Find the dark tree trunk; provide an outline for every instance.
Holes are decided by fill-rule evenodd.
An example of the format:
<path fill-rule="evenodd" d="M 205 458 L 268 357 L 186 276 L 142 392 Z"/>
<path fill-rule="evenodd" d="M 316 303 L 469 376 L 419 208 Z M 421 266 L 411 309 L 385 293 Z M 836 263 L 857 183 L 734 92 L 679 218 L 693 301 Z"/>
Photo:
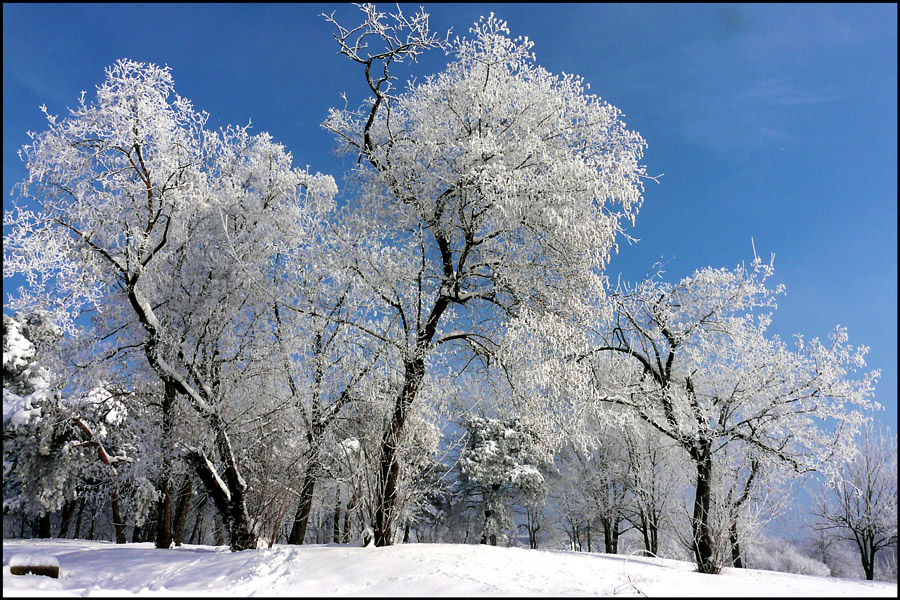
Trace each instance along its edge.
<path fill-rule="evenodd" d="M 139 543 L 143 541 L 141 536 L 141 532 L 142 526 L 134 525 L 132 533 L 132 537 L 131 542 L 134 543 Z"/>
<path fill-rule="evenodd" d="M 196 544 L 200 543 L 196 540 L 198 539 L 199 527 L 202 516 L 198 511 L 195 515 L 195 519 L 194 523 L 189 539 L 189 544 Z"/>
<path fill-rule="evenodd" d="M 620 524 L 620 523 L 616 515 L 610 518 L 603 518 L 602 522 L 604 534 L 604 540 L 605 552 L 611 554 L 617 554 Z"/>
<path fill-rule="evenodd" d="M 693 538 L 695 559 L 698 569 L 701 573 L 714 574 L 719 572 L 719 566 L 715 559 L 714 545 L 711 533 L 710 524 L 711 486 L 712 470 L 711 441 L 702 439 L 695 450 L 691 453 L 697 467 L 697 479 L 692 520 Z"/>
<path fill-rule="evenodd" d="M 404 544 L 409 543 L 410 539 L 410 524 L 409 520 L 406 520 L 404 531 L 403 542 Z"/>
<path fill-rule="evenodd" d="M 450 303 L 450 298 L 440 293 L 424 323 L 418 328 L 414 356 L 404 359 L 404 382 L 399 394 L 395 400 L 394 409 L 390 423 L 382 438 L 379 476 L 374 507 L 375 515 L 375 545 L 380 547 L 392 544 L 393 522 L 395 516 L 400 470 L 397 454 L 403 431 L 408 409 L 416 398 L 425 373 L 425 358 L 431 346 L 440 318 Z M 445 239 L 437 239 L 445 266 L 451 264 L 453 258 Z"/>
<path fill-rule="evenodd" d="M 650 529 L 649 519 L 643 509 L 639 509 L 639 523 L 638 527 L 642 535 L 644 546 L 644 554 L 650 556 L 654 555 L 651 552 Z"/>
<path fill-rule="evenodd" d="M 591 525 L 589 521 L 587 524 L 586 536 L 587 540 L 587 549 L 588 553 L 592 553 L 591 527 Z"/>
<path fill-rule="evenodd" d="M 573 546 L 573 550 L 580 552 L 582 551 L 581 532 L 580 528 L 577 522 L 572 524 Z"/>
<path fill-rule="evenodd" d="M 58 537 L 61 538 L 66 538 L 68 535 L 68 531 L 75 513 L 78 504 L 77 500 L 73 499 L 65 502 L 62 511 L 62 520 Z"/>
<path fill-rule="evenodd" d="M 305 538 L 311 511 L 313 500 L 313 496 L 317 480 L 317 473 L 318 465 L 316 460 L 310 460 L 305 471 L 300 500 L 288 539 L 288 544 L 302 545 Z"/>
<path fill-rule="evenodd" d="M 257 543 L 257 534 L 251 530 L 251 519 L 247 513 L 245 493 L 246 483 L 241 475 L 227 431 L 227 427 L 220 416 L 209 408 L 208 403 L 214 401 L 205 390 L 209 390 L 208 386 L 202 385 L 195 389 L 176 373 L 160 356 L 160 340 L 163 333 L 149 304 L 137 287 L 138 274 L 129 277 L 127 285 L 128 300 L 149 336 L 143 344 L 144 352 L 150 365 L 164 383 L 173 387 L 176 393 L 187 397 L 192 406 L 207 422 L 214 435 L 215 446 L 224 465 L 224 482 L 226 490 L 220 488 L 217 474 L 205 456 L 199 455 L 204 460 L 195 460 L 199 452 L 191 452 L 189 460 L 194 461 L 199 476 L 209 492 L 229 531 L 231 551 L 237 551 L 255 548 Z"/>
<path fill-rule="evenodd" d="M 79 506 L 76 518 L 76 525 L 74 535 L 73 537 L 76 539 L 80 536 L 81 530 L 82 520 L 85 503 L 86 499 L 83 494 L 79 502 Z"/>
<path fill-rule="evenodd" d="M 179 491 L 178 502 L 175 513 L 172 536 L 175 546 L 181 547 L 184 535 L 184 530 L 193 490 L 193 475 L 190 471 L 185 474 L 183 482 Z"/>
<path fill-rule="evenodd" d="M 203 483 L 218 512 L 224 527 L 229 531 L 229 544 L 232 551 L 239 551 L 256 548 L 258 537 L 252 529 L 246 505 L 245 491 L 246 486 L 237 469 L 229 440 L 223 430 L 224 425 L 216 420 L 214 425 L 217 435 L 217 442 L 226 463 L 224 478 L 218 478 L 214 468 L 205 455 L 195 451 L 186 454 L 186 459 L 194 466 L 196 474 Z M 221 483 L 225 484 L 226 490 L 221 487 Z"/>
<path fill-rule="evenodd" d="M 50 517 L 49 513 L 41 514 L 38 520 L 38 533 L 37 537 L 44 539 L 51 537 L 51 530 Z"/>
<path fill-rule="evenodd" d="M 529 545 L 530 549 L 538 549 L 538 540 L 537 536 L 538 532 L 541 527 L 535 524 L 528 528 L 529 538 Z"/>
<path fill-rule="evenodd" d="M 332 534 L 333 543 L 340 543 L 340 523 L 341 505 L 340 490 L 336 490 L 335 504 L 334 508 Z"/>
<path fill-rule="evenodd" d="M 163 475 L 158 487 L 160 498 L 157 503 L 155 531 L 156 529 L 155 544 L 155 548 L 169 548 L 172 540 L 171 529 L 171 507 L 172 501 L 171 492 L 168 475 Z M 163 468 L 167 469 L 168 465 Z"/>
<path fill-rule="evenodd" d="M 174 404 L 176 396 L 176 387 L 170 382 L 165 382 L 162 406 L 162 466 L 158 483 L 159 502 L 158 500 L 155 546 L 168 549 L 172 542 L 171 519 L 172 493 L 170 480 L 171 460 L 169 445 L 171 441 L 173 422 Z"/>
<path fill-rule="evenodd" d="M 874 565 L 873 561 L 865 561 L 863 563 L 865 575 L 866 579 L 870 581 L 874 580 Z"/>
<path fill-rule="evenodd" d="M 729 529 L 729 534 L 732 562 L 733 567 L 738 568 L 743 568 L 743 564 L 740 546 L 739 543 L 737 527 L 737 520 L 736 517 L 732 519 Z"/>
<path fill-rule="evenodd" d="M 126 544 L 126 525 L 120 511 L 118 487 L 117 484 L 114 488 L 111 501 L 113 521 L 115 532 L 115 540 L 117 544 Z"/>
<path fill-rule="evenodd" d="M 400 466 L 397 455 L 409 407 L 415 399 L 424 376 L 425 363 L 424 359 L 425 349 L 430 343 L 439 318 L 448 304 L 441 296 L 433 309 L 424 331 L 420 332 L 417 348 L 417 357 L 404 363 L 404 384 L 396 400 L 390 424 L 382 437 L 380 466 L 378 484 L 376 488 L 375 517 L 375 545 L 380 547 L 392 544 L 393 522 L 396 517 L 396 506 L 400 472 Z"/>
<path fill-rule="evenodd" d="M 494 504 L 499 494 L 501 487 L 499 484 L 492 484 L 491 486 L 489 499 L 485 500 L 484 521 L 484 531 L 481 543 L 496 546 L 497 538 L 496 532 L 493 532 L 488 536 L 486 532 L 488 528 L 494 512 Z"/>
<path fill-rule="evenodd" d="M 406 418 L 407 399 L 404 394 L 397 400 L 390 424 L 382 437 L 381 450 L 381 458 L 376 495 L 374 532 L 375 546 L 380 547 L 391 545 L 394 514 L 400 470 L 400 465 L 396 458 L 397 448 Z"/>
<path fill-rule="evenodd" d="M 654 517 L 652 517 L 647 520 L 647 533 L 644 538 L 648 538 L 649 544 L 646 548 L 652 556 L 658 556 L 658 543 L 659 521 Z"/>
<path fill-rule="evenodd" d="M 496 535 L 487 533 L 490 521 L 493 515 L 493 511 L 489 502 L 485 502 L 484 519 L 484 525 L 480 543 L 485 544 L 496 545 Z"/>
<path fill-rule="evenodd" d="M 863 567 L 866 579 L 870 581 L 874 580 L 874 565 L 877 549 L 874 545 L 871 540 L 861 536 L 855 532 L 854 533 L 860 552 L 861 563 Z"/>
<path fill-rule="evenodd" d="M 760 465 L 756 458 L 752 458 L 751 463 L 750 472 L 739 497 L 734 500 L 730 508 L 729 539 L 733 566 L 737 568 L 743 568 L 743 564 L 742 555 L 739 543 L 738 528 L 738 521 L 741 506 L 747 501 Z"/>

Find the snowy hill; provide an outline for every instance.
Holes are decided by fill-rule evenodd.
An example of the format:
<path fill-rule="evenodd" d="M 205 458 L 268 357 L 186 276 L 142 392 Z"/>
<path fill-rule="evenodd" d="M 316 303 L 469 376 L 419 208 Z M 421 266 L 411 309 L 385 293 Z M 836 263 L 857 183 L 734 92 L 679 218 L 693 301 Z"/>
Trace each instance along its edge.
<path fill-rule="evenodd" d="M 336 545 L 276 546 L 272 549 L 232 553 L 225 547 L 190 545 L 167 551 L 154 549 L 151 543 L 116 545 L 108 541 L 58 540 L 3 540 L 3 596 L 132 596 L 384 596 L 733 596 L 897 596 L 898 584 L 805 576 L 750 569 L 728 569 L 719 576 L 698 574 L 691 563 L 663 559 L 467 545 L 435 544 L 411 544 L 382 548 Z M 12 556 L 39 553 L 55 557 L 60 565 L 60 579 L 11 575 L 9 563 Z"/>

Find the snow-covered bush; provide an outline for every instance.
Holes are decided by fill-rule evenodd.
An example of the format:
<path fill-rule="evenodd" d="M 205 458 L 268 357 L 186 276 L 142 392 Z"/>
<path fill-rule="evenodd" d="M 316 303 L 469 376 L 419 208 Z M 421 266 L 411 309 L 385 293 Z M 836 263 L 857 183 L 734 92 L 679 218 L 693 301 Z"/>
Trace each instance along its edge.
<path fill-rule="evenodd" d="M 747 566 L 749 568 L 760 569 L 815 576 L 827 577 L 832 574 L 831 569 L 821 561 L 806 555 L 792 542 L 785 539 L 763 538 L 757 543 L 748 545 L 745 549 Z"/>

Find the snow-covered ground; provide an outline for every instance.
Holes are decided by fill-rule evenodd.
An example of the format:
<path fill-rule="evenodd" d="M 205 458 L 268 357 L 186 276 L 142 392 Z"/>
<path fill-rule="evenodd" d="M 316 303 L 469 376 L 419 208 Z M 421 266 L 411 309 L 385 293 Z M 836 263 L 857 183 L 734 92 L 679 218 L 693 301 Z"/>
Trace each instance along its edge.
<path fill-rule="evenodd" d="M 662 559 L 468 545 L 432 544 L 411 544 L 382 548 L 333 545 L 276 546 L 272 549 L 231 553 L 224 547 L 190 546 L 169 550 L 156 550 L 151 543 L 116 545 L 108 541 L 56 540 L 3 540 L 3 596 L 16 596 L 248 596 L 609 596 L 613 595 L 682 596 L 897 596 L 898 584 L 794 575 L 753 569 L 728 569 L 721 575 L 704 575 L 694 572 L 691 563 Z M 9 561 L 18 554 L 54 556 L 61 567 L 59 580 L 33 575 L 12 576 Z"/>

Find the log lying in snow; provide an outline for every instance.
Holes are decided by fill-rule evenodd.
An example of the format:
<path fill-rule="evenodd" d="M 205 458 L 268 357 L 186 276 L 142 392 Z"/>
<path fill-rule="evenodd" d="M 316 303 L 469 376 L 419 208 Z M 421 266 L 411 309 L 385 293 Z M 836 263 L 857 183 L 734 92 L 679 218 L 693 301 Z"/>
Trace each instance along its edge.
<path fill-rule="evenodd" d="M 57 560 L 54 556 L 43 554 L 18 554 L 11 557 L 9 563 L 11 575 L 24 575 L 29 574 L 46 576 L 54 578 L 59 578 L 59 564 Z"/>

